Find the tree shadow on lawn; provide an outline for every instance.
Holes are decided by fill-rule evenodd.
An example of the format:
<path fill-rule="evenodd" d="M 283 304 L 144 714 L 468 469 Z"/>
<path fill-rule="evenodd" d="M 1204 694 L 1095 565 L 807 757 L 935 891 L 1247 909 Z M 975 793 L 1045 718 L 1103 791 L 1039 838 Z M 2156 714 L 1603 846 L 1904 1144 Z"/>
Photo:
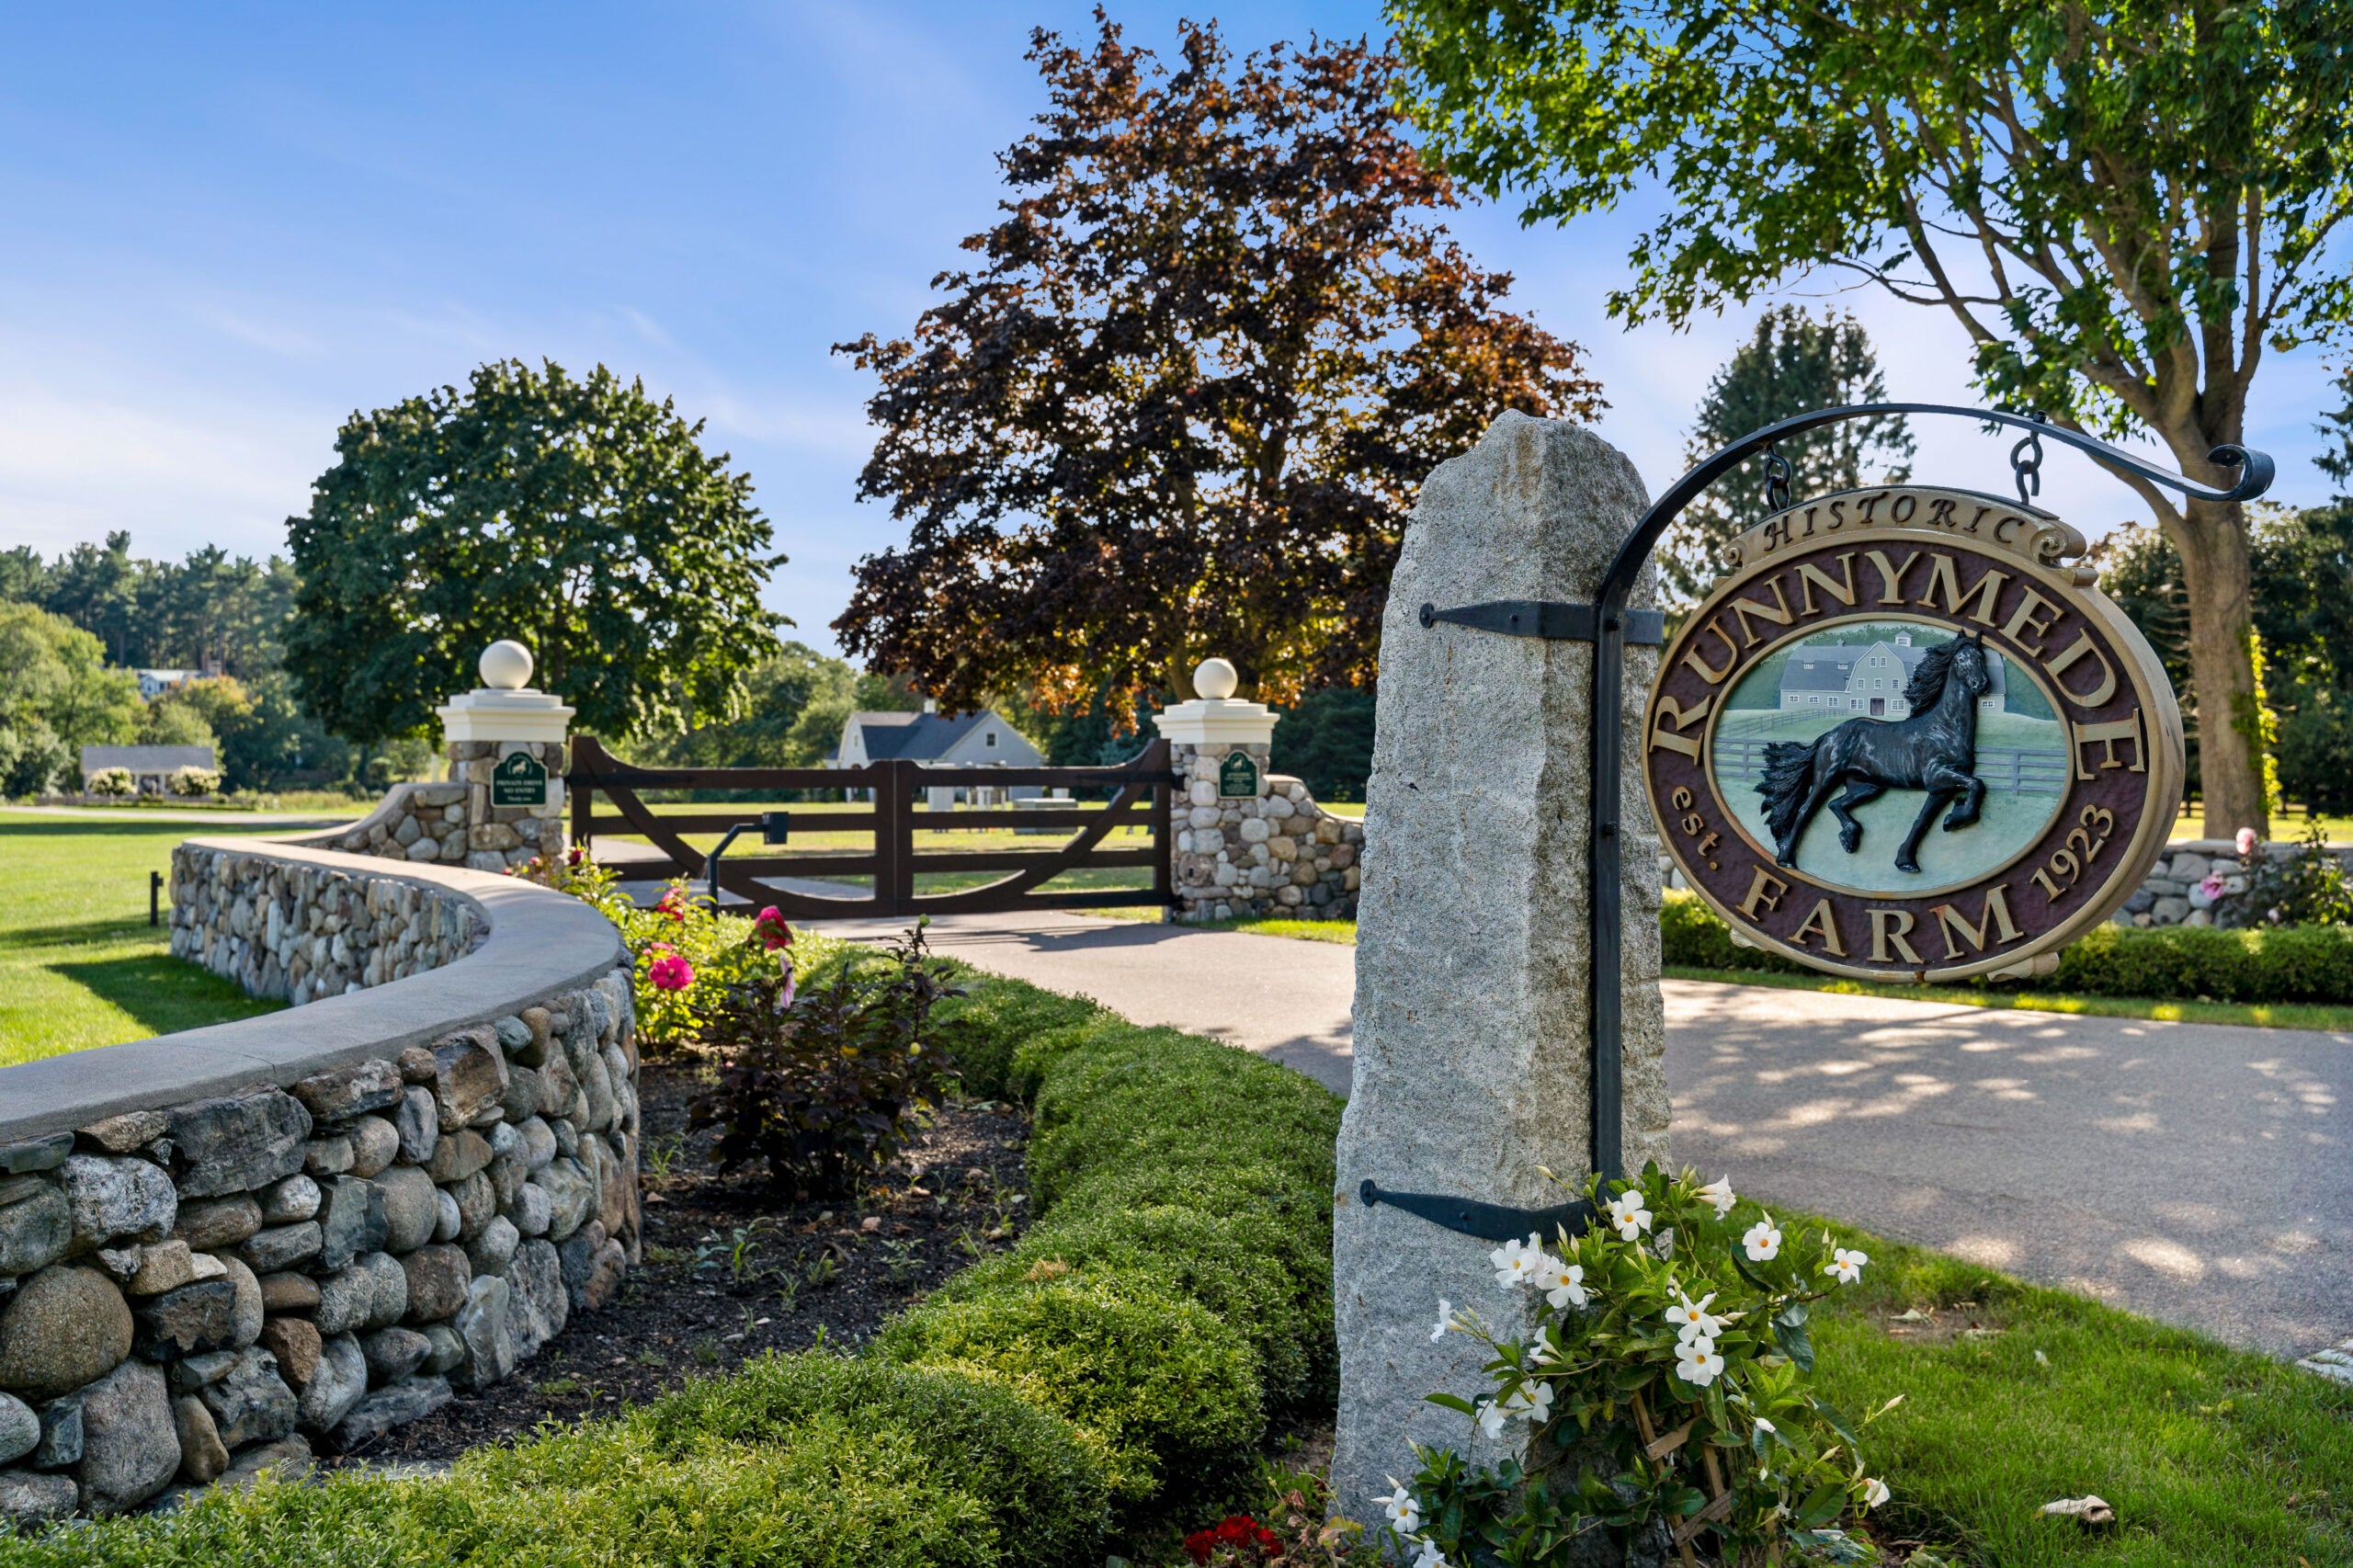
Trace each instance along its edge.
<path fill-rule="evenodd" d="M 11 927 L 0 926 L 0 952 L 48 948 L 68 948 L 119 944 L 152 936 L 159 944 L 167 939 L 168 927 L 150 927 L 143 914 L 45 926 Z"/>
<path fill-rule="evenodd" d="M 179 820 L 142 821 L 124 819 L 56 820 L 11 815 L 0 821 L 0 835 L 31 837 L 152 836 L 166 835 L 178 838 L 234 835 L 302 835 L 313 831 L 301 823 L 258 824 L 226 822 L 220 824 Z"/>
<path fill-rule="evenodd" d="M 50 963 L 47 968 L 131 1017 L 153 1033 L 161 1034 L 278 1011 L 287 1005 L 282 1001 L 247 996 L 237 985 L 161 950 L 110 959 Z"/>

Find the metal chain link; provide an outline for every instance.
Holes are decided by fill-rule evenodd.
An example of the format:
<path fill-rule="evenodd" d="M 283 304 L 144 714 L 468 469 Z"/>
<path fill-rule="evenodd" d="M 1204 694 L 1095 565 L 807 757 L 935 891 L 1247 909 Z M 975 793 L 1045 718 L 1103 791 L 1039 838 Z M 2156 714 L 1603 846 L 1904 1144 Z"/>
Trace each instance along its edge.
<path fill-rule="evenodd" d="M 2040 486 L 2040 471 L 2044 456 L 2040 433 L 2031 430 L 2012 448 L 2010 459 L 2022 506 L 2031 506 L 2034 496 L 2039 495 Z M 2036 411 L 2030 416 L 2038 422 L 2047 422 L 2048 415 Z"/>
<path fill-rule="evenodd" d="M 1793 466 L 1774 449 L 1768 449 L 1766 454 L 1766 476 L 1765 494 L 1768 514 L 1786 509 L 1790 503 L 1790 482 L 1793 475 Z"/>

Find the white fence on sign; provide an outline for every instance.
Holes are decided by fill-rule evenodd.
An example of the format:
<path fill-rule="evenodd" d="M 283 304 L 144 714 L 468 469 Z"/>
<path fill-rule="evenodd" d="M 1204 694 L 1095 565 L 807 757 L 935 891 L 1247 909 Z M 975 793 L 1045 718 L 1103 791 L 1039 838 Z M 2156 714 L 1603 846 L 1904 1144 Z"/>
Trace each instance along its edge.
<path fill-rule="evenodd" d="M 2060 795 L 2065 791 L 2067 760 L 2064 752 L 2051 749 L 1986 747 L 1976 751 L 1976 773 L 1991 790 L 2014 795 Z M 1755 780 L 1763 778 L 1767 740 L 1718 737 L 1714 744 L 1715 767 L 1720 779 Z"/>

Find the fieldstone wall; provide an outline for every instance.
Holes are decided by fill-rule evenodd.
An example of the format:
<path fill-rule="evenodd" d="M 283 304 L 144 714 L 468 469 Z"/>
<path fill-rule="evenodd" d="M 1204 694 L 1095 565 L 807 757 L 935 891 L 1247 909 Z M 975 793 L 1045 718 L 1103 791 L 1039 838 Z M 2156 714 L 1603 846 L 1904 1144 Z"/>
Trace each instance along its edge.
<path fill-rule="evenodd" d="M 639 1252 L 637 1053 L 629 967 L 620 962 L 593 981 L 361 1060 L 184 1102 L 110 1115 L 71 1131 L 0 1136 L 0 1523 L 166 1506 L 199 1487 L 353 1449 L 469 1391 L 503 1380 L 573 1319 L 610 1301 Z M 317 877 L 225 850 L 179 858 L 194 902 L 174 941 L 235 957 L 235 971 L 313 993 L 463 957 L 466 930 L 488 923 L 455 894 L 341 874 Z M 161 1042 L 141 1042 L 4 1070 L 0 1107 L 54 1097 L 55 1079 L 86 1064 L 96 1104 Z M 191 1054 L 215 1054 L 232 1030 L 285 1032 L 278 1015 L 191 1034 Z"/>
<path fill-rule="evenodd" d="M 452 742 L 447 748 L 451 777 L 444 781 L 396 785 L 374 812 L 348 829 L 290 842 L 413 862 L 460 865 L 475 870 L 499 872 L 541 857 L 561 857 L 569 846 L 561 779 L 567 767 L 564 745 L 552 743 Z M 533 807 L 494 807 L 491 802 L 491 773 L 505 752 L 529 751 L 550 769 L 549 803 Z"/>
<path fill-rule="evenodd" d="M 173 954 L 235 983 L 252 995 L 289 1000 L 294 1006 L 398 980 L 450 962 L 472 949 L 488 932 L 467 900 L 427 887 L 253 854 L 240 856 L 183 845 L 174 850 L 170 947 Z"/>
<path fill-rule="evenodd" d="M 2114 924 L 2142 927 L 2176 926 L 2242 927 L 2266 924 L 2266 912 L 2250 906 L 2248 869 L 2231 840 L 2196 840 L 2172 844 L 2114 918 Z M 2302 845 L 2274 840 L 2262 846 L 2263 856 L 2281 860 L 2302 851 Z M 2353 846 L 2333 850 L 2348 874 L 2353 874 Z"/>
<path fill-rule="evenodd" d="M 1269 746 L 1260 744 L 1200 746 L 1178 742 L 1171 746 L 1172 768 L 1188 778 L 1187 788 L 1174 794 L 1175 861 L 1173 880 L 1181 924 L 1239 918 L 1353 919 L 1356 915 L 1363 824 L 1323 812 L 1300 779 L 1267 772 Z M 1258 765 L 1259 787 L 1256 799 L 1220 799 L 1219 774 L 1222 759 L 1234 750 L 1249 754 Z"/>

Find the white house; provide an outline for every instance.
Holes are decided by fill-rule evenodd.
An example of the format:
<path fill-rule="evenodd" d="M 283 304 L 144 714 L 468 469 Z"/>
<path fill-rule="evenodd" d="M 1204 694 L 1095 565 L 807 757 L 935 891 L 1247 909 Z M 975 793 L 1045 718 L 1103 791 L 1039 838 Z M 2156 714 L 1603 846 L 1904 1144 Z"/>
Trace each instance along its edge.
<path fill-rule="evenodd" d="M 192 669 L 142 668 L 135 671 L 142 700 L 153 701 L 163 694 L 203 676 L 204 671 Z"/>
<path fill-rule="evenodd" d="M 1801 643 L 1791 650 L 1780 678 L 1779 707 L 1784 711 L 1836 711 L 1894 719 L 1907 718 L 1912 710 L 1902 694 L 1929 648 L 1914 644 L 1909 631 L 1899 631 L 1892 638 L 1867 644 Z M 1979 700 L 1982 713 L 1998 713 L 2005 708 L 2006 671 L 2001 653 L 1987 650 L 1992 687 Z"/>
<path fill-rule="evenodd" d="M 110 768 L 122 767 L 131 774 L 138 793 L 163 794 L 172 774 L 184 766 L 212 771 L 217 767 L 214 748 L 204 745 L 84 745 L 80 753 L 80 768 L 85 794 L 91 778 Z"/>
<path fill-rule="evenodd" d="M 1045 766 L 1040 750 L 994 710 L 956 716 L 939 715 L 927 701 L 923 712 L 858 710 L 849 715 L 830 767 L 857 767 L 879 760 L 905 759 L 928 767 L 1033 767 Z M 974 790 L 997 790 L 977 777 L 971 787 L 931 787 L 926 790 L 930 808 L 940 811 L 971 797 Z M 1017 787 L 1004 792 L 1006 798 L 1026 800 L 1040 793 L 1036 787 Z"/>

